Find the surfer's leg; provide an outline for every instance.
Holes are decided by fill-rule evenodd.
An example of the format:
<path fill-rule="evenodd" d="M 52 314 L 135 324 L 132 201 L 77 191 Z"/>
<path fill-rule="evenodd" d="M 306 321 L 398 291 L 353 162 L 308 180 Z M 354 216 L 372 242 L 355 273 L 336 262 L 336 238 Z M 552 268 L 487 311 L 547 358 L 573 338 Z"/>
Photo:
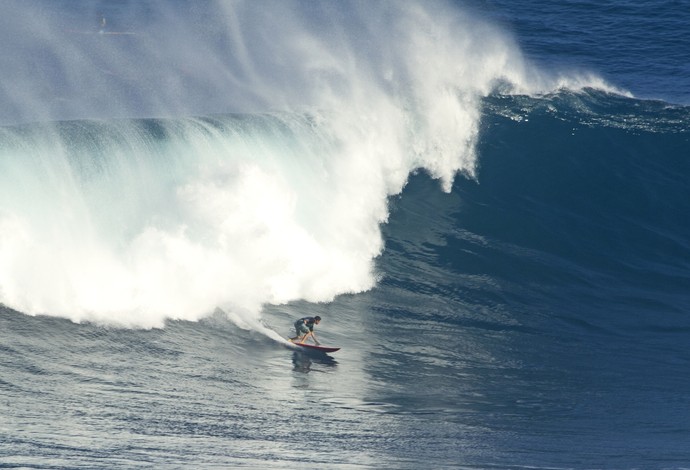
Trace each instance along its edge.
<path fill-rule="evenodd" d="M 297 331 L 297 335 L 300 339 L 300 343 L 304 343 L 304 342 L 310 333 L 310 331 L 308 327 L 302 323 L 300 323 L 295 325 L 295 327 Z"/>
<path fill-rule="evenodd" d="M 294 325 L 296 333 L 296 335 L 289 340 L 294 341 L 300 338 L 304 333 L 304 331 L 302 331 L 302 327 L 304 326 L 303 322 L 301 322 L 297 321 Z"/>
<path fill-rule="evenodd" d="M 309 336 L 310 336 L 311 332 L 306 332 L 302 337 L 300 341 L 300 343 L 304 343 Z"/>

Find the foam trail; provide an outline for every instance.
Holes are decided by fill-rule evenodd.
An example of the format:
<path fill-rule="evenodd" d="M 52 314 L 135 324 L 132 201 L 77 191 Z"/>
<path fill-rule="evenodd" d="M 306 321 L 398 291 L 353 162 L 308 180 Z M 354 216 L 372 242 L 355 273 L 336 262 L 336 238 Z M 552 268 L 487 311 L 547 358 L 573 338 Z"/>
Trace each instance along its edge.
<path fill-rule="evenodd" d="M 145 32 L 121 42 L 76 40 L 55 20 L 31 11 L 31 2 L 4 4 L 3 8 L 34 13 L 35 28 L 52 39 L 45 58 L 97 92 L 97 102 L 76 95 L 69 77 L 51 85 L 65 93 L 65 100 L 40 105 L 45 78 L 25 76 L 0 90 L 0 99 L 20 122 L 29 118 L 100 117 L 146 114 L 171 115 L 249 110 L 249 114 L 222 117 L 58 122 L 54 124 L 6 127 L 0 133 L 0 302 L 21 311 L 138 327 L 160 326 L 167 318 L 197 320 L 220 306 L 239 326 L 272 334 L 260 321 L 261 306 L 300 300 L 327 302 L 339 294 L 370 289 L 377 282 L 373 261 L 383 248 L 379 225 L 388 219 L 387 198 L 402 191 L 409 173 L 424 168 L 449 191 L 458 172 L 474 173 L 481 98 L 500 85 L 514 91 L 540 92 L 569 83 L 531 70 L 510 38 L 495 28 L 441 2 L 358 2 L 336 3 L 270 2 L 270 6 L 238 1 L 213 4 L 179 13 L 160 4 Z M 17 51 L 31 49 L 34 27 L 9 25 Z M 8 56 L 1 58 L 20 78 L 24 70 Z M 127 76 L 103 74 L 103 70 L 127 70 Z"/>

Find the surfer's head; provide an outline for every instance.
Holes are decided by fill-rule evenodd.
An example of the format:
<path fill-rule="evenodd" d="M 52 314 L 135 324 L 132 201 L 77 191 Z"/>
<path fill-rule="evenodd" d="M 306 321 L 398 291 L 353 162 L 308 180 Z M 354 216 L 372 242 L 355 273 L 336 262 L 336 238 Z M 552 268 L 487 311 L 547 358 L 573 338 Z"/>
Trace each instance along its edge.
<path fill-rule="evenodd" d="M 319 324 L 318 323 L 321 321 L 321 317 L 320 316 L 316 316 L 314 317 L 315 323 Z"/>

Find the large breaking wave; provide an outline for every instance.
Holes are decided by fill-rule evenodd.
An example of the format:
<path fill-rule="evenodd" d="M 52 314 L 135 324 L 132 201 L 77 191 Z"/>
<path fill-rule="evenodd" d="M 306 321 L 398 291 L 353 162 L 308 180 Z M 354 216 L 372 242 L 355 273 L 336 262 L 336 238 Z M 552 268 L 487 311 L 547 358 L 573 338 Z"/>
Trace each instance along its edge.
<path fill-rule="evenodd" d="M 426 170 L 448 192 L 457 174 L 475 175 L 483 98 L 493 93 L 536 94 L 562 89 L 611 88 L 593 75 L 564 76 L 534 69 L 507 34 L 465 11 L 440 2 L 352 2 L 333 4 L 226 2 L 205 5 L 159 4 L 142 11 L 121 11 L 108 23 L 123 30 L 93 30 L 82 25 L 83 18 L 61 16 L 60 2 L 47 11 L 30 2 L 8 2 L 1 17 L 11 53 L 2 53 L 3 85 L 0 94 L 5 125 L 0 131 L 0 302 L 19 311 L 131 326 L 159 326 L 168 318 L 196 320 L 220 307 L 241 326 L 266 330 L 260 323 L 261 306 L 301 299 L 313 302 L 329 301 L 339 294 L 370 289 L 377 281 L 374 261 L 384 248 L 379 226 L 388 218 L 388 198 L 402 191 L 411 172 Z M 35 74 L 19 58 L 44 46 L 34 59 L 43 73 Z M 7 19 L 21 14 L 33 21 L 20 24 Z"/>

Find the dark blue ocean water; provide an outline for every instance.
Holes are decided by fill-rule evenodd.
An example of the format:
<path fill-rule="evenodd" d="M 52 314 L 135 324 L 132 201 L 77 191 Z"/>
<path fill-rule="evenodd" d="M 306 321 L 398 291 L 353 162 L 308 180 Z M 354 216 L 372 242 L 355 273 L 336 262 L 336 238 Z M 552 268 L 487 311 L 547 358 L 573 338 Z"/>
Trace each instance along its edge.
<path fill-rule="evenodd" d="M 658 0 L 640 4 L 627 1 L 392 3 L 1 2 L 0 8 L 0 172 L 0 468 L 453 468 L 690 469 L 690 134 L 690 3 Z M 305 354 L 285 343 L 295 318 L 320 314 L 319 340 L 343 348 L 331 355 Z"/>
<path fill-rule="evenodd" d="M 648 99 L 660 99 L 674 103 L 689 104 L 690 92 L 687 84 L 690 73 L 687 51 L 690 44 L 690 34 L 687 27 L 689 4 L 685 1 L 654 1 L 642 2 L 628 1 L 600 2 L 587 0 L 558 2 L 529 1 L 525 2 L 494 1 L 489 0 L 475 2 L 476 7 L 501 22 L 502 26 L 514 32 L 524 52 L 539 62 L 565 68 L 593 70 L 616 85 L 632 92 L 638 97 Z"/>

